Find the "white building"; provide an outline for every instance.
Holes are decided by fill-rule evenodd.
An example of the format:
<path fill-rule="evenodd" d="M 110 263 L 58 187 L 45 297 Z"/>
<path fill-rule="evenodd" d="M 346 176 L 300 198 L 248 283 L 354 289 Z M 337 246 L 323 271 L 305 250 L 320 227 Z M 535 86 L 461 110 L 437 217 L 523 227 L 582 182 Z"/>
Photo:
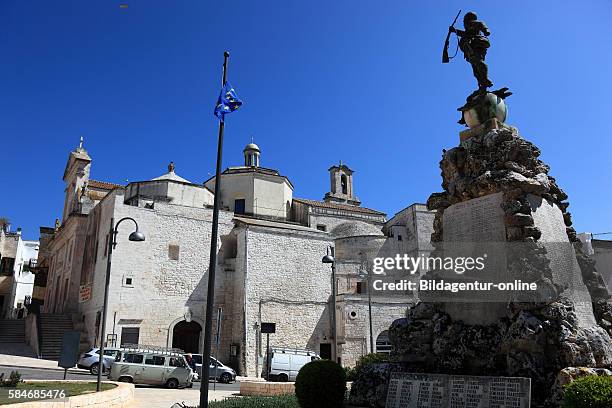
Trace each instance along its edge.
<path fill-rule="evenodd" d="M 262 322 L 276 322 L 276 333 L 271 336 L 271 345 L 312 349 L 325 357 L 330 356 L 332 337 L 330 312 L 331 302 L 331 268 L 320 261 L 330 246 L 338 248 L 338 331 L 339 355 L 345 364 L 353 365 L 356 359 L 370 349 L 367 313 L 361 313 L 367 305 L 366 277 L 354 266 L 361 255 L 353 252 L 350 240 L 357 240 L 370 256 L 388 247 L 393 239 L 384 235 L 385 213 L 362 207 L 353 192 L 353 171 L 344 165 L 330 167 L 331 186 L 323 201 L 293 198 L 293 183 L 277 171 L 260 166 L 261 152 L 258 146 L 249 143 L 244 150 L 244 165 L 230 167 L 221 174 L 221 210 L 219 220 L 219 247 L 215 294 L 215 317 L 222 312 L 218 358 L 234 367 L 243 375 L 259 375 L 265 348 L 259 328 Z M 127 238 L 136 226 L 128 220 L 121 223 L 112 260 L 109 303 L 105 336 L 109 344 L 139 343 L 178 347 L 190 352 L 200 352 L 207 289 L 214 177 L 200 185 L 177 176 L 172 162 L 167 173 L 148 181 L 131 182 L 126 187 L 89 179 L 91 160 L 82 145 L 70 154 L 64 177 L 67 187 L 65 208 L 61 224 L 49 243 L 49 269 L 44 312 L 68 314 L 80 325 L 89 344 L 98 343 L 111 218 L 116 222 L 125 217 L 133 218 L 147 238 L 145 242 L 130 242 Z M 374 321 L 373 339 L 377 339 L 396 318 L 403 316 L 410 298 L 377 300 L 372 303 Z M 430 224 L 419 228 L 424 236 L 434 217 L 414 220 Z"/>
<path fill-rule="evenodd" d="M 39 245 L 38 241 L 31 241 L 23 240 L 21 234 L 21 228 L 14 232 L 10 232 L 7 227 L 0 230 L 0 318 L 23 318 L 26 314 L 26 305 L 31 302 L 34 280 L 34 274 L 30 272 L 30 268 L 35 266 L 38 255 Z"/>

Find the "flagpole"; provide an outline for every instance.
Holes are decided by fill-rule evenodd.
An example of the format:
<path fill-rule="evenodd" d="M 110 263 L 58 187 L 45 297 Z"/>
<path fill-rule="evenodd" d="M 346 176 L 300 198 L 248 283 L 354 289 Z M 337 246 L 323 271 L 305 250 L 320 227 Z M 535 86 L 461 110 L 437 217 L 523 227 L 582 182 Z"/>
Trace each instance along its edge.
<path fill-rule="evenodd" d="M 221 195 L 221 175 L 224 122 L 222 115 L 219 122 L 218 144 L 214 194 L 214 200 L 210 249 L 210 257 L 208 283 L 204 340 L 202 366 L 202 375 L 200 389 L 200 408 L 208 408 L 209 380 L 209 371 L 211 348 L 213 311 L 214 303 L 215 279 L 215 275 L 217 259 L 217 248 L 218 226 L 219 211 Z M 225 50 L 224 55 L 222 82 L 222 88 L 226 82 L 229 52 Z"/>

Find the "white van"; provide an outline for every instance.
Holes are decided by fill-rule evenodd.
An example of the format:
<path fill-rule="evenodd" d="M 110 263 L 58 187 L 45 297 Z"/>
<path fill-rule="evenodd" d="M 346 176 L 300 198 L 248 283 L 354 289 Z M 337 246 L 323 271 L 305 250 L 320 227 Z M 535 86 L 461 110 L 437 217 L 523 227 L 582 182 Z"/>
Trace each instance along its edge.
<path fill-rule="evenodd" d="M 181 353 L 158 350 L 141 350 L 123 350 L 112 364 L 110 372 L 108 376 L 109 380 L 115 381 L 128 382 L 136 384 L 165 385 L 167 388 L 192 387 L 193 384 L 194 374 Z"/>
<path fill-rule="evenodd" d="M 299 371 L 303 366 L 311 361 L 319 360 L 320 356 L 313 351 L 302 349 L 276 347 L 272 347 L 270 354 L 270 367 L 268 379 L 270 381 L 279 381 L 283 382 L 295 380 Z"/>

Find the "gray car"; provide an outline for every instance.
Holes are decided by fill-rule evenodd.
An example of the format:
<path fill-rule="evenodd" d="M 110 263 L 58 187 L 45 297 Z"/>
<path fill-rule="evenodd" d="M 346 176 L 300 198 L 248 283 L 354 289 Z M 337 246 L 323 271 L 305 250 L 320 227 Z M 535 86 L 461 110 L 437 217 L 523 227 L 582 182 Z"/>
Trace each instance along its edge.
<path fill-rule="evenodd" d="M 213 357 L 210 357 L 209 372 L 209 379 L 215 379 L 220 382 L 225 383 L 230 383 L 236 380 L 236 372 L 232 368 L 225 365 L 221 362 Z M 195 370 L 201 380 L 202 377 L 202 366 L 203 354 L 191 354 L 195 364 Z"/>

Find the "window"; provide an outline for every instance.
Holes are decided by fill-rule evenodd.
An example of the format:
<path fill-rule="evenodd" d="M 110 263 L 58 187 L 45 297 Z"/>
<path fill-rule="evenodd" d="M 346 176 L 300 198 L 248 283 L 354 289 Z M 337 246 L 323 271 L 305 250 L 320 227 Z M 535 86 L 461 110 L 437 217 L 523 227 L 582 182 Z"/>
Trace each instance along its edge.
<path fill-rule="evenodd" d="M 123 286 L 126 287 L 133 287 L 133 277 L 124 277 L 124 282 Z"/>
<path fill-rule="evenodd" d="M 14 268 L 15 258 L 11 258 L 5 257 L 0 262 L 0 275 L 8 276 L 12 276 Z"/>
<path fill-rule="evenodd" d="M 364 288 L 364 282 L 357 282 L 356 285 L 356 292 L 357 294 L 361 294 L 365 293 Z"/>
<path fill-rule="evenodd" d="M 138 344 L 139 340 L 139 328 L 137 327 L 124 327 L 122 328 L 121 337 L 121 347 L 124 347 L 124 345 L 129 344 Z"/>
<path fill-rule="evenodd" d="M 326 231 L 326 225 L 320 224 L 319 223 L 316 227 L 317 230 L 322 231 Z"/>
<path fill-rule="evenodd" d="M 237 214 L 244 214 L 245 212 L 245 199 L 236 199 L 234 202 L 234 213 Z"/>
<path fill-rule="evenodd" d="M 341 184 L 342 194 L 348 194 L 347 189 L 347 179 L 346 175 L 343 174 L 341 177 Z"/>
<path fill-rule="evenodd" d="M 402 235 L 398 235 L 397 238 L 398 241 L 402 241 L 403 239 L 402 240 Z"/>
<path fill-rule="evenodd" d="M 143 356 L 142 354 L 130 353 L 124 353 L 122 361 L 128 363 L 134 363 L 139 364 L 143 362 Z"/>
<path fill-rule="evenodd" d="M 382 332 L 381 332 L 377 338 L 376 341 L 376 352 L 379 353 L 384 353 L 389 354 L 391 351 L 391 344 L 389 340 L 388 331 L 386 330 Z"/>
<path fill-rule="evenodd" d="M 148 355 L 145 361 L 145 364 L 150 365 L 163 366 L 165 363 L 165 356 L 152 355 Z"/>
<path fill-rule="evenodd" d="M 172 367 L 185 367 L 185 364 L 182 358 L 176 357 L 170 357 L 168 365 Z"/>
<path fill-rule="evenodd" d="M 170 260 L 179 260 L 180 247 L 179 245 L 171 244 L 168 247 L 168 255 Z"/>

